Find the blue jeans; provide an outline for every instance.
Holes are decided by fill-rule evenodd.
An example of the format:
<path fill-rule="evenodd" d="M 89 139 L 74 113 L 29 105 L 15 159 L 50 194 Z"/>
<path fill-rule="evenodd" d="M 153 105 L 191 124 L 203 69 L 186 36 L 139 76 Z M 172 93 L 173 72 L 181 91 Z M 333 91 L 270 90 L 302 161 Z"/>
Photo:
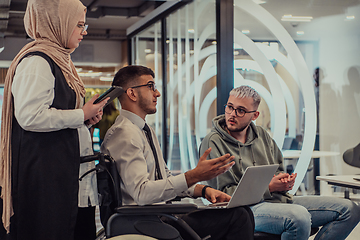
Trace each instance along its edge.
<path fill-rule="evenodd" d="M 255 231 L 260 232 L 265 232 L 275 234 L 281 234 L 281 240 L 304 240 L 309 238 L 310 231 L 311 227 L 322 227 L 316 235 L 315 240 L 341 240 L 347 237 L 360 220 L 360 207 L 353 202 L 347 199 L 336 198 L 332 197 L 312 196 L 294 196 L 293 200 L 293 204 L 262 202 L 251 207 L 254 214 L 255 222 Z"/>

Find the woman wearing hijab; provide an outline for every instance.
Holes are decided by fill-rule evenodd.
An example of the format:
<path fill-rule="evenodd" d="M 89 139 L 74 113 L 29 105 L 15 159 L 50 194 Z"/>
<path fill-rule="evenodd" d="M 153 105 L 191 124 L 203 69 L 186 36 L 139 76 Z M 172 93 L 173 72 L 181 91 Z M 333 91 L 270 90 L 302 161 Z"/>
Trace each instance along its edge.
<path fill-rule="evenodd" d="M 89 175 L 79 183 L 79 174 L 92 168 L 91 163 L 79 165 L 80 156 L 92 154 L 91 138 L 85 120 L 94 125 L 101 119 L 103 107 L 107 100 L 93 105 L 96 95 L 84 105 L 85 88 L 74 67 L 70 55 L 78 46 L 86 32 L 85 18 L 86 8 L 79 0 L 29 0 L 24 18 L 24 23 L 27 34 L 34 40 L 25 46 L 14 59 L 8 71 L 5 82 L 3 107 L 2 112 L 1 135 L 0 184 L 3 203 L 2 223 L 12 240 L 42 239 L 50 240 L 95 239 L 95 206 L 97 202 L 96 180 L 94 175 Z"/>

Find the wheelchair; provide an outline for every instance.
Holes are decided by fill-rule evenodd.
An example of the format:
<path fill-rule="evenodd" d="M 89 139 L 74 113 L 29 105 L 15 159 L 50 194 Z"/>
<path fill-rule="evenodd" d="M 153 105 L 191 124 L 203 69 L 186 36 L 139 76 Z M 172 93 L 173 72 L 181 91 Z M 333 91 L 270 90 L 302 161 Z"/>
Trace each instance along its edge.
<path fill-rule="evenodd" d="M 132 234 L 142 235 L 162 240 L 166 240 L 170 239 L 179 240 L 184 239 L 180 236 L 187 235 L 186 239 L 204 240 L 210 237 L 208 236 L 202 239 L 198 235 L 188 224 L 176 215 L 188 213 L 198 209 L 197 204 L 187 203 L 170 203 L 140 206 L 134 205 L 122 205 L 122 198 L 120 184 L 121 179 L 116 167 L 115 162 L 111 156 L 102 153 L 98 153 L 93 155 L 87 156 L 81 158 L 81 163 L 85 162 L 98 161 L 96 167 L 84 173 L 79 179 L 81 181 L 83 177 L 91 172 L 96 171 L 98 188 L 100 215 L 101 222 L 105 229 L 105 234 L 106 238 L 111 238 L 116 236 Z M 169 224 L 164 222 L 162 218 L 166 218 L 178 227 L 176 228 Z"/>

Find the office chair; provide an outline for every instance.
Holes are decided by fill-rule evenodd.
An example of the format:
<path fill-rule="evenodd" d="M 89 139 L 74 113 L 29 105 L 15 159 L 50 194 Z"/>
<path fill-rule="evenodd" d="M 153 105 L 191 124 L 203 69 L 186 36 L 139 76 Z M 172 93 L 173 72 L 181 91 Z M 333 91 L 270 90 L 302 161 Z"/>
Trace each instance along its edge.
<path fill-rule="evenodd" d="M 349 149 L 344 152 L 343 157 L 344 162 L 351 166 L 355 167 L 360 168 L 360 142 L 356 147 L 352 148 Z"/>
<path fill-rule="evenodd" d="M 358 145 L 353 148 L 351 148 L 347 150 L 343 153 L 343 158 L 344 162 L 351 166 L 355 167 L 360 168 L 360 142 Z M 349 199 L 350 197 L 349 187 L 343 186 L 345 187 L 344 194 L 344 198 Z M 356 193 L 357 189 L 353 189 L 353 193 Z"/>
<path fill-rule="evenodd" d="M 301 147 L 299 142 L 296 138 L 290 137 L 286 137 L 285 136 L 283 145 L 282 150 L 299 150 Z"/>
<path fill-rule="evenodd" d="M 100 217 L 102 224 L 105 228 L 105 232 L 106 238 L 129 234 L 137 234 L 152 237 L 156 239 L 165 240 L 171 239 L 176 240 L 182 239 L 179 231 L 191 237 L 186 239 L 201 240 L 194 230 L 187 225 L 186 222 L 176 216 L 176 214 L 185 214 L 197 209 L 197 205 L 193 204 L 176 204 L 172 203 L 141 206 L 133 205 L 122 206 L 122 200 L 120 184 L 121 179 L 116 166 L 115 162 L 111 156 L 100 153 L 80 158 L 82 162 L 99 161 L 95 168 L 88 171 L 79 178 L 80 182 L 83 177 L 91 172 L 96 171 L 98 187 L 99 199 Z M 181 227 L 178 229 L 166 223 L 161 219 L 165 217 Z"/>

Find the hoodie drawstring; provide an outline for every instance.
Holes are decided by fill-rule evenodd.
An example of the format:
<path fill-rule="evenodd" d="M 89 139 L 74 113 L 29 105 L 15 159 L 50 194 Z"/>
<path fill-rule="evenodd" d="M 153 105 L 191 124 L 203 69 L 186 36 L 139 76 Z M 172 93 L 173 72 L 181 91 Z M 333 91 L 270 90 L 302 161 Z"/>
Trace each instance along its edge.
<path fill-rule="evenodd" d="M 253 166 L 257 165 L 256 164 L 256 162 L 253 149 L 251 144 L 250 147 L 252 155 Z"/>

